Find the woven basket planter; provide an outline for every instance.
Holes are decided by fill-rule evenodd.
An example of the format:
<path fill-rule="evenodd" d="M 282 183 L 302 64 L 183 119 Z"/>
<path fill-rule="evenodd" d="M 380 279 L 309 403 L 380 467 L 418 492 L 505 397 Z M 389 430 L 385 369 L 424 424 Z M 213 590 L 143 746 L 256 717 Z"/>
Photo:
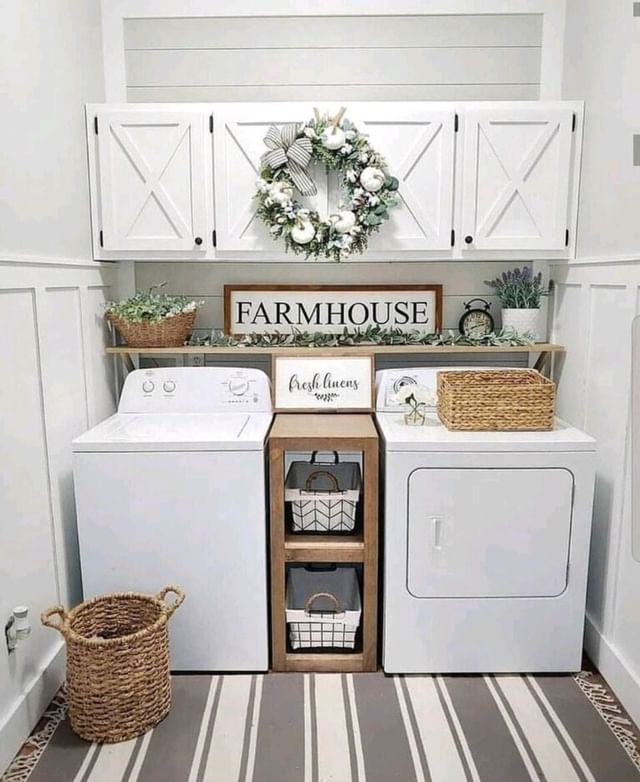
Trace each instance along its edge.
<path fill-rule="evenodd" d="M 116 329 L 128 347 L 179 347 L 183 346 L 192 332 L 197 310 L 187 312 L 165 318 L 159 321 L 128 321 L 107 312 L 106 316 Z"/>
<path fill-rule="evenodd" d="M 534 370 L 494 370 L 486 371 L 438 372 L 438 415 L 442 423 L 450 430 L 481 431 L 546 431 L 554 428 L 555 384 Z"/>
<path fill-rule="evenodd" d="M 144 733 L 160 722 L 168 714 L 171 698 L 168 632 L 168 620 L 186 597 L 179 587 L 168 586 L 156 596 L 133 593 L 117 593 L 95 598 L 79 605 L 68 613 L 60 605 L 49 609 L 41 615 L 42 624 L 60 631 L 65 640 L 67 648 L 66 680 L 70 724 L 76 734 L 90 742 L 111 743 L 129 740 Z M 170 605 L 164 604 L 164 597 L 172 591 L 178 598 Z"/>

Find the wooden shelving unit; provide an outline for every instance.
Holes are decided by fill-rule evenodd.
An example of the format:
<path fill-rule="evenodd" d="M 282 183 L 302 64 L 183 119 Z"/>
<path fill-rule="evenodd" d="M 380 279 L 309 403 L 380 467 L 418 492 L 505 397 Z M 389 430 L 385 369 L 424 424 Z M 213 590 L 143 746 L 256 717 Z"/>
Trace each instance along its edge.
<path fill-rule="evenodd" d="M 335 348 L 336 354 L 345 355 L 419 354 L 495 354 L 518 353 L 538 354 L 534 368 L 543 371 L 548 364 L 552 354 L 565 352 L 564 346 L 551 343 L 535 343 L 530 345 L 518 346 L 473 346 L 385 345 L 366 345 Z M 106 352 L 120 356 L 128 370 L 135 368 L 132 356 L 141 354 L 148 355 L 205 355 L 209 354 L 226 355 L 272 355 L 301 354 L 317 352 L 319 348 L 273 347 L 260 348 L 256 347 L 218 347 L 188 346 L 172 348 L 132 348 L 125 346 L 106 347 Z"/>
<path fill-rule="evenodd" d="M 377 666 L 378 546 L 378 435 L 371 416 L 364 414 L 277 414 L 269 438 L 271 590 L 272 670 L 277 671 L 314 671 L 318 672 L 375 671 Z M 287 630 L 285 616 L 286 564 L 292 562 L 349 562 L 363 565 L 362 584 L 361 651 L 293 652 L 287 651 Z M 352 535 L 308 535 L 288 533 L 286 527 L 284 492 L 286 452 L 307 452 L 312 450 L 362 452 L 362 527 Z"/>

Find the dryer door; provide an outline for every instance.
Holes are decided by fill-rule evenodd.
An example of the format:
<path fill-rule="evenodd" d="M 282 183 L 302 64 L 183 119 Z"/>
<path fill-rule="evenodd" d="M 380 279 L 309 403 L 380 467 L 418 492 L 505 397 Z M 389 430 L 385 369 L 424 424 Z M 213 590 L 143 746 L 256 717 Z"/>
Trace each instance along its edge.
<path fill-rule="evenodd" d="M 421 468 L 414 471 L 409 478 L 407 575 L 409 592 L 416 597 L 488 597 L 555 597 L 566 588 L 572 511 L 573 475 L 569 470 L 556 468 L 442 469 Z"/>

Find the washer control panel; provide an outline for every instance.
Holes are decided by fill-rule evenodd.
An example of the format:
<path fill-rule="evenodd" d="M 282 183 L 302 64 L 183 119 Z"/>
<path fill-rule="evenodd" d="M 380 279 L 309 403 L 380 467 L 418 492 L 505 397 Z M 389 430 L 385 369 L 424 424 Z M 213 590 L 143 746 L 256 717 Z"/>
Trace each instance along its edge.
<path fill-rule="evenodd" d="M 235 411 L 271 412 L 271 396 L 269 379 L 265 373 L 257 369 L 218 367 L 178 367 L 174 368 L 142 369 L 131 372 L 126 378 L 118 408 L 119 412 L 177 412 L 212 412 Z"/>

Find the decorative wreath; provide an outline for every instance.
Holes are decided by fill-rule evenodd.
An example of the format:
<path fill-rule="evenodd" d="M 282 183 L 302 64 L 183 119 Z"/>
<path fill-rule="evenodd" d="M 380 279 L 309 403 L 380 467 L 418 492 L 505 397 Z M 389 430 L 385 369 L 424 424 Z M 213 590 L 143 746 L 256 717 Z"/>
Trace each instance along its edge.
<path fill-rule="evenodd" d="M 369 238 L 389 217 L 389 209 L 397 205 L 398 179 L 390 175 L 384 158 L 372 148 L 367 138 L 348 119 L 344 119 L 345 107 L 333 118 L 314 109 L 314 117 L 303 125 L 293 124 L 270 128 L 264 140 L 268 150 L 262 157 L 260 175 L 255 196 L 258 203 L 257 214 L 268 227 L 273 238 L 284 240 L 287 251 L 313 258 L 325 257 L 338 262 L 353 253 L 362 253 L 367 247 Z M 305 169 L 312 160 L 322 162 L 328 171 L 338 171 L 341 182 L 341 198 L 336 212 L 323 219 L 317 211 L 308 208 L 293 195 L 296 190 L 303 196 L 316 195 L 317 187 Z"/>

